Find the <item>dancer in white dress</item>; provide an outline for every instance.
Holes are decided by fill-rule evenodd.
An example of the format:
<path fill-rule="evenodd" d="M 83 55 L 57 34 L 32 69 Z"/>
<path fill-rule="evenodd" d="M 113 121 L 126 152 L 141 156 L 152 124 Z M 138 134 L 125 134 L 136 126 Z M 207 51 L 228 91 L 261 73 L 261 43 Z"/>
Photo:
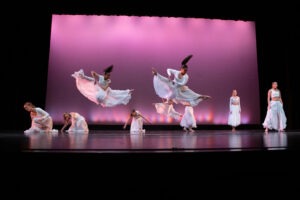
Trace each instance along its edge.
<path fill-rule="evenodd" d="M 128 123 L 131 121 L 130 132 L 132 134 L 134 134 L 145 133 L 145 129 L 143 129 L 143 122 L 144 120 L 149 123 L 151 122 L 143 116 L 140 112 L 136 110 L 132 110 L 128 119 L 123 127 L 123 129 L 126 129 Z"/>
<path fill-rule="evenodd" d="M 109 87 L 110 83 L 111 83 L 110 76 L 111 73 L 113 68 L 113 65 L 110 66 L 104 70 L 104 76 L 97 73 L 93 71 L 91 73 L 92 77 L 87 76 L 85 75 L 83 70 L 82 69 L 72 74 L 72 75 L 76 80 L 76 84 L 77 88 L 80 92 L 83 95 L 91 101 L 104 107 L 113 107 L 121 104 L 126 105 L 130 101 L 132 92 L 133 90 L 128 89 L 126 90 L 114 90 Z"/>
<path fill-rule="evenodd" d="M 187 73 L 188 68 L 187 63 L 190 59 L 191 59 L 192 55 L 188 55 L 182 62 L 182 65 L 180 70 L 176 70 L 168 68 L 167 70 L 168 78 L 165 77 L 159 74 L 156 69 L 152 68 L 152 72 L 154 76 L 153 79 L 153 83 L 156 94 L 160 97 L 166 99 L 171 99 L 175 102 L 178 102 L 184 105 L 188 104 L 191 106 L 195 106 L 197 105 L 203 100 L 211 98 L 210 96 L 206 95 L 201 95 L 196 93 L 190 89 L 186 85 L 188 81 L 189 77 Z"/>
<path fill-rule="evenodd" d="M 24 105 L 24 109 L 29 112 L 30 112 L 31 120 L 31 127 L 23 132 L 26 133 L 26 134 L 38 132 L 50 132 L 55 130 L 52 130 L 53 126 L 53 122 L 51 117 L 47 112 L 40 108 L 35 106 L 30 102 L 26 102 Z"/>
<path fill-rule="evenodd" d="M 230 125 L 232 127 L 232 131 L 235 131 L 237 126 L 239 126 L 241 122 L 241 113 L 240 98 L 237 94 L 237 90 L 233 90 L 232 92 L 232 96 L 230 98 L 229 108 L 228 125 Z"/>
<path fill-rule="evenodd" d="M 173 103 L 172 99 L 168 100 L 166 99 L 161 99 L 164 101 L 161 103 L 154 103 L 154 105 L 156 109 L 157 113 L 162 114 L 168 117 L 170 117 L 177 120 L 181 120 L 180 119 L 182 116 L 182 114 L 177 112 L 174 108 L 173 106 L 174 102 Z"/>
<path fill-rule="evenodd" d="M 69 113 L 65 113 L 63 114 L 64 124 L 62 128 L 61 129 L 62 132 L 65 131 L 66 127 L 70 125 L 69 130 L 68 128 L 67 132 L 77 132 L 88 133 L 89 130 L 88 127 L 87 123 L 84 117 L 79 114 L 80 113 L 75 112 L 71 112 Z"/>
<path fill-rule="evenodd" d="M 278 87 L 278 83 L 277 82 L 273 82 L 272 84 L 272 88 L 268 91 L 267 97 L 268 107 L 267 113 L 265 119 L 263 123 L 263 127 L 265 128 L 265 132 L 267 133 L 269 129 L 274 129 L 283 132 L 286 127 L 287 118 L 286 117 L 283 107 L 283 103 L 280 90 L 276 87 Z"/>
<path fill-rule="evenodd" d="M 183 128 L 185 131 L 190 132 L 196 132 L 192 129 L 194 128 L 197 128 L 196 121 L 194 114 L 194 110 L 192 106 L 188 104 L 186 104 L 185 107 L 185 111 L 181 120 L 180 124 Z"/>

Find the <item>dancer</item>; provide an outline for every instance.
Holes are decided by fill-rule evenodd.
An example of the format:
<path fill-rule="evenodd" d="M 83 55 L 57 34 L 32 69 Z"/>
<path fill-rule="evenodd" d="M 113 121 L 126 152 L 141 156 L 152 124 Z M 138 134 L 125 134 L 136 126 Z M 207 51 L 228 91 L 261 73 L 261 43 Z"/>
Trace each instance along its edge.
<path fill-rule="evenodd" d="M 45 111 L 42 109 L 33 105 L 31 102 L 26 102 L 24 105 L 24 109 L 29 112 L 30 112 L 31 122 L 31 127 L 23 132 L 27 134 L 29 133 L 40 132 L 48 132 L 52 131 L 53 123 L 51 116 Z"/>
<path fill-rule="evenodd" d="M 176 112 L 173 106 L 174 103 L 172 99 L 169 100 L 165 99 L 161 99 L 164 101 L 161 103 L 154 103 L 154 105 L 156 109 L 157 113 L 165 115 L 168 117 L 175 118 L 173 119 L 179 120 L 182 116 L 182 114 L 177 112 L 177 110 Z"/>
<path fill-rule="evenodd" d="M 203 100 L 210 99 L 211 97 L 207 95 L 201 95 L 196 93 L 190 89 L 186 85 L 188 81 L 189 77 L 187 73 L 188 68 L 187 63 L 192 57 L 192 55 L 189 55 L 182 61 L 180 71 L 168 68 L 167 70 L 168 78 L 165 77 L 159 74 L 156 69 L 152 68 L 152 72 L 154 76 L 153 81 L 155 91 L 158 96 L 165 99 L 171 99 L 175 102 L 178 102 L 184 105 L 188 104 L 193 107 L 197 105 Z M 175 77 L 172 79 L 173 75 Z"/>
<path fill-rule="evenodd" d="M 143 116 L 140 112 L 134 109 L 133 109 L 128 119 L 123 127 L 123 129 L 126 129 L 127 124 L 131 121 L 130 133 L 133 134 L 145 133 L 145 129 L 143 129 L 143 122 L 144 120 L 149 123 L 151 122 Z"/>
<path fill-rule="evenodd" d="M 69 113 L 65 113 L 63 114 L 64 124 L 62 128 L 61 127 L 61 132 L 65 131 L 66 127 L 70 125 L 69 130 L 68 128 L 67 132 L 81 132 L 88 133 L 88 126 L 84 117 L 79 114 L 75 112 L 71 112 Z"/>
<path fill-rule="evenodd" d="M 190 104 L 186 104 L 185 107 L 185 111 L 181 120 L 180 124 L 186 132 L 193 132 L 191 133 L 196 132 L 192 129 L 194 128 L 197 128 L 196 121 L 194 114 L 194 110 L 192 106 Z"/>
<path fill-rule="evenodd" d="M 278 132 L 283 132 L 286 127 L 286 121 L 287 121 L 285 113 L 283 107 L 283 103 L 280 90 L 278 88 L 278 83 L 276 82 L 272 82 L 272 87 L 268 92 L 267 96 L 268 108 L 267 113 L 265 119 L 263 123 L 263 127 L 265 128 L 265 132 L 267 133 L 269 129 L 274 129 L 280 131 Z"/>
<path fill-rule="evenodd" d="M 92 77 L 86 76 L 82 69 L 72 74 L 72 75 L 76 80 L 76 84 L 77 88 L 80 92 L 83 95 L 91 101 L 95 103 L 104 107 L 113 107 L 121 104 L 126 105 L 131 100 L 132 89 L 122 90 L 114 90 L 109 87 L 111 82 L 110 77 L 113 68 L 113 64 L 104 70 L 104 75 L 100 75 L 93 71 L 91 73 Z"/>
<path fill-rule="evenodd" d="M 228 120 L 228 126 L 229 124 L 232 128 L 233 133 L 236 129 L 236 127 L 240 125 L 241 121 L 241 113 L 240 98 L 237 94 L 237 90 L 233 90 L 232 92 L 232 96 L 230 98 L 229 108 L 230 110 Z"/>

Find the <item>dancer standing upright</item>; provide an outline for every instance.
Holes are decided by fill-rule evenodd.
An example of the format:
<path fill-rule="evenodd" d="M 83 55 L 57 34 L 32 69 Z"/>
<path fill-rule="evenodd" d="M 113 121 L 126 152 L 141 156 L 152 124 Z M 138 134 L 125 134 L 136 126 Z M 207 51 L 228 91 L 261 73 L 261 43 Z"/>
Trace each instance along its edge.
<path fill-rule="evenodd" d="M 263 123 L 263 127 L 265 128 L 265 132 L 268 132 L 269 129 L 273 129 L 277 130 L 281 132 L 286 128 L 286 123 L 287 119 L 283 108 L 283 103 L 280 90 L 278 89 L 278 85 L 277 81 L 272 83 L 272 87 L 268 92 L 267 96 L 268 108 L 267 113 L 265 119 Z"/>
<path fill-rule="evenodd" d="M 233 90 L 232 92 L 232 96 L 230 97 L 229 108 L 228 125 L 230 125 L 232 127 L 232 131 L 235 131 L 237 126 L 239 126 L 241 122 L 241 113 L 240 98 L 237 94 L 237 90 Z"/>

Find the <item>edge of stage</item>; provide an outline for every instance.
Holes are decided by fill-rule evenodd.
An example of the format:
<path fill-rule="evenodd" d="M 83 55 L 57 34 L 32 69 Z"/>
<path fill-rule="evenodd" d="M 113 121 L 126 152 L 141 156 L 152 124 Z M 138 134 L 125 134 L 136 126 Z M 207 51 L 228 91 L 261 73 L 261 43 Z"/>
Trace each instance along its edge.
<path fill-rule="evenodd" d="M 51 191 L 59 191 L 66 195 L 80 194 L 86 197 L 92 195 L 109 195 L 113 197 L 120 197 L 136 195 L 141 198 L 147 197 L 156 198 L 166 197 L 171 198 L 187 198 L 205 193 L 211 195 L 210 191 L 218 189 L 231 189 L 248 192 L 254 188 L 255 191 L 266 192 L 267 187 L 296 187 L 291 180 L 298 180 L 300 165 L 298 161 L 300 142 L 300 130 L 289 130 L 282 133 L 271 131 L 266 135 L 263 129 L 246 129 L 242 127 L 234 133 L 229 129 L 211 130 L 203 129 L 200 125 L 195 133 L 186 133 L 181 130 L 150 130 L 148 126 L 145 134 L 131 135 L 128 130 L 90 130 L 89 134 L 70 134 L 66 133 L 25 135 L 22 131 L 1 131 L 0 136 L 0 151 L 1 169 L 4 174 L 4 180 L 10 189 L 27 192 L 31 190 L 49 193 L 49 186 Z"/>

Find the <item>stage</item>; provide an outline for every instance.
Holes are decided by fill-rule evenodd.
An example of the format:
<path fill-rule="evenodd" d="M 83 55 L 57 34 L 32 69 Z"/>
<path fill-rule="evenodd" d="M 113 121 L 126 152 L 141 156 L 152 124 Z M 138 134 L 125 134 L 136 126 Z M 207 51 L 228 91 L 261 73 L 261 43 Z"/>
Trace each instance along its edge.
<path fill-rule="evenodd" d="M 276 196 L 274 192 L 269 193 L 267 188 L 287 187 L 295 192 L 298 186 L 292 182 L 298 180 L 300 166 L 298 162 L 300 142 L 300 131 L 287 131 L 283 133 L 273 132 L 265 134 L 263 130 L 239 130 L 235 132 L 228 130 L 198 130 L 194 133 L 186 133 L 180 130 L 150 130 L 140 135 L 132 135 L 126 130 L 91 130 L 89 134 L 45 133 L 26 135 L 22 132 L 4 132 L 0 134 L 1 160 L 1 170 L 4 174 L 6 188 L 25 192 L 30 191 L 37 191 L 44 192 L 55 197 L 59 194 L 75 196 L 80 195 L 86 198 L 97 195 L 114 198 L 138 196 L 142 198 L 146 196 L 152 199 L 169 198 L 190 198 L 196 195 L 219 195 L 229 197 L 233 195 L 228 191 L 234 188 L 247 193 L 251 196 L 255 197 L 257 193 L 251 193 L 252 190 L 264 193 L 267 197 Z M 226 190 L 226 194 L 220 193 L 212 194 L 217 191 Z"/>
<path fill-rule="evenodd" d="M 89 134 L 81 133 L 54 132 L 52 133 L 39 133 L 25 134 L 21 132 L 9 132 L 0 134 L 1 148 L 2 151 L 24 152 L 55 152 L 78 153 L 139 153 L 184 152 L 188 153 L 190 152 L 237 151 L 258 151 L 287 150 L 296 149 L 300 144 L 300 132 L 294 131 L 281 132 L 271 131 L 267 134 L 262 130 L 238 130 L 234 132 L 230 130 L 197 130 L 193 133 L 187 133 L 182 130 L 150 130 L 140 134 L 131 134 L 126 130 L 90 130 Z"/>

